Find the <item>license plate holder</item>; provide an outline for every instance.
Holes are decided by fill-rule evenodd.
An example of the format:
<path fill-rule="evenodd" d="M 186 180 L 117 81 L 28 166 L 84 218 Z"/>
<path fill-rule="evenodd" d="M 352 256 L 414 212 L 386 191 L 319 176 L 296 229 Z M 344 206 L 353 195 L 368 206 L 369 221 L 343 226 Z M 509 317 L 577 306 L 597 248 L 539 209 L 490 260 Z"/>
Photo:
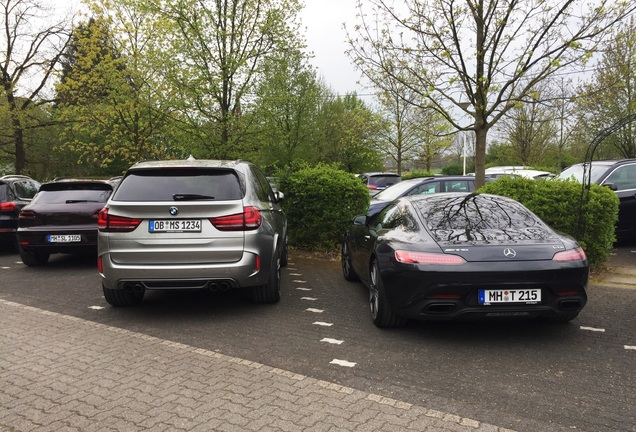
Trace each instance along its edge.
<path fill-rule="evenodd" d="M 506 304 L 537 304 L 541 303 L 541 289 L 537 288 L 528 288 L 524 289 L 482 289 L 478 291 L 478 303 L 481 305 Z"/>

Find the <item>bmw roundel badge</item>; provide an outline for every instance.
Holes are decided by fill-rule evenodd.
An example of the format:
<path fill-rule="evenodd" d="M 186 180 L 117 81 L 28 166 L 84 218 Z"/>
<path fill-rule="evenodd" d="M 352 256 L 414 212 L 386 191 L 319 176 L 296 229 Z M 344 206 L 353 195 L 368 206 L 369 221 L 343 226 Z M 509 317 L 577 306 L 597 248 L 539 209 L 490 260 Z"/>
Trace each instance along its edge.
<path fill-rule="evenodd" d="M 169 213 L 173 216 L 174 216 L 178 215 L 179 211 L 177 207 L 173 206 L 169 208 Z"/>

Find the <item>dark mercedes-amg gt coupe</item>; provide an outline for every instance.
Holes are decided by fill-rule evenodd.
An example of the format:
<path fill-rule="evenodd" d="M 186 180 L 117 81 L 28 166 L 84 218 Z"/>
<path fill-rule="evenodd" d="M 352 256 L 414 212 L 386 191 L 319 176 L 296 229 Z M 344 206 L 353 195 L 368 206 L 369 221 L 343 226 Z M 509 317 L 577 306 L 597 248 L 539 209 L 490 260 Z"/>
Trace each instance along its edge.
<path fill-rule="evenodd" d="M 379 328 L 403 325 L 409 319 L 499 318 L 544 317 L 562 321 L 574 320 L 587 302 L 588 263 L 584 251 L 574 239 L 554 231 L 523 205 L 511 199 L 494 195 L 471 193 L 442 193 L 403 197 L 393 202 L 375 216 L 357 216 L 347 231 L 342 246 L 342 268 L 345 279 L 352 281 L 360 279 L 369 291 L 369 301 L 372 320 Z"/>

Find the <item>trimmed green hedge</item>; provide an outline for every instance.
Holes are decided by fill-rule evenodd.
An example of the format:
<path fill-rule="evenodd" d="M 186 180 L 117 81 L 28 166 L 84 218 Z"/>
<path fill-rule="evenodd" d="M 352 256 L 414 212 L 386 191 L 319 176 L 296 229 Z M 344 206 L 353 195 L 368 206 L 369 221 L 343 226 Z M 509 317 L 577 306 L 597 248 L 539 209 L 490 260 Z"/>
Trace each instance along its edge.
<path fill-rule="evenodd" d="M 286 195 L 282 205 L 288 219 L 289 244 L 294 247 L 312 250 L 322 250 L 331 251 L 340 246 L 344 233 L 354 216 L 367 213 L 370 200 L 370 196 L 367 188 L 360 179 L 351 174 L 328 165 L 320 165 L 315 167 L 306 167 L 289 174 L 281 174 L 280 189 Z"/>
<path fill-rule="evenodd" d="M 592 269 L 606 262 L 615 241 L 615 226 L 618 216 L 618 199 L 615 193 L 608 188 L 592 184 L 588 192 L 581 184 L 574 181 L 562 181 L 552 180 L 548 181 L 505 177 L 484 185 L 478 192 L 506 196 L 521 202 L 554 229 L 570 235 L 576 239 L 584 249 Z"/>

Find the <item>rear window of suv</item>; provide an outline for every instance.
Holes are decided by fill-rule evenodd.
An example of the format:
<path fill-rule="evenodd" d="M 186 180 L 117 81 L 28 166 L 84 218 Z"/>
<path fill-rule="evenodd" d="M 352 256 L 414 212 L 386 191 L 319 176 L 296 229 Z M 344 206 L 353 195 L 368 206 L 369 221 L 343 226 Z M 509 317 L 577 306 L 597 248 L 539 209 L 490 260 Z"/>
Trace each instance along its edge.
<path fill-rule="evenodd" d="M 243 190 L 236 171 L 225 169 L 209 169 L 169 168 L 171 169 L 141 170 L 129 172 L 122 180 L 113 197 L 117 201 L 145 202 L 160 201 L 211 200 L 221 201 L 228 200 L 239 200 L 243 198 Z"/>
<path fill-rule="evenodd" d="M 56 183 L 52 184 L 44 184 L 39 192 L 33 200 L 33 203 L 45 204 L 66 204 L 86 202 L 96 202 L 105 203 L 112 192 L 112 186 L 107 184 L 95 183 L 82 184 L 72 183 Z"/>

